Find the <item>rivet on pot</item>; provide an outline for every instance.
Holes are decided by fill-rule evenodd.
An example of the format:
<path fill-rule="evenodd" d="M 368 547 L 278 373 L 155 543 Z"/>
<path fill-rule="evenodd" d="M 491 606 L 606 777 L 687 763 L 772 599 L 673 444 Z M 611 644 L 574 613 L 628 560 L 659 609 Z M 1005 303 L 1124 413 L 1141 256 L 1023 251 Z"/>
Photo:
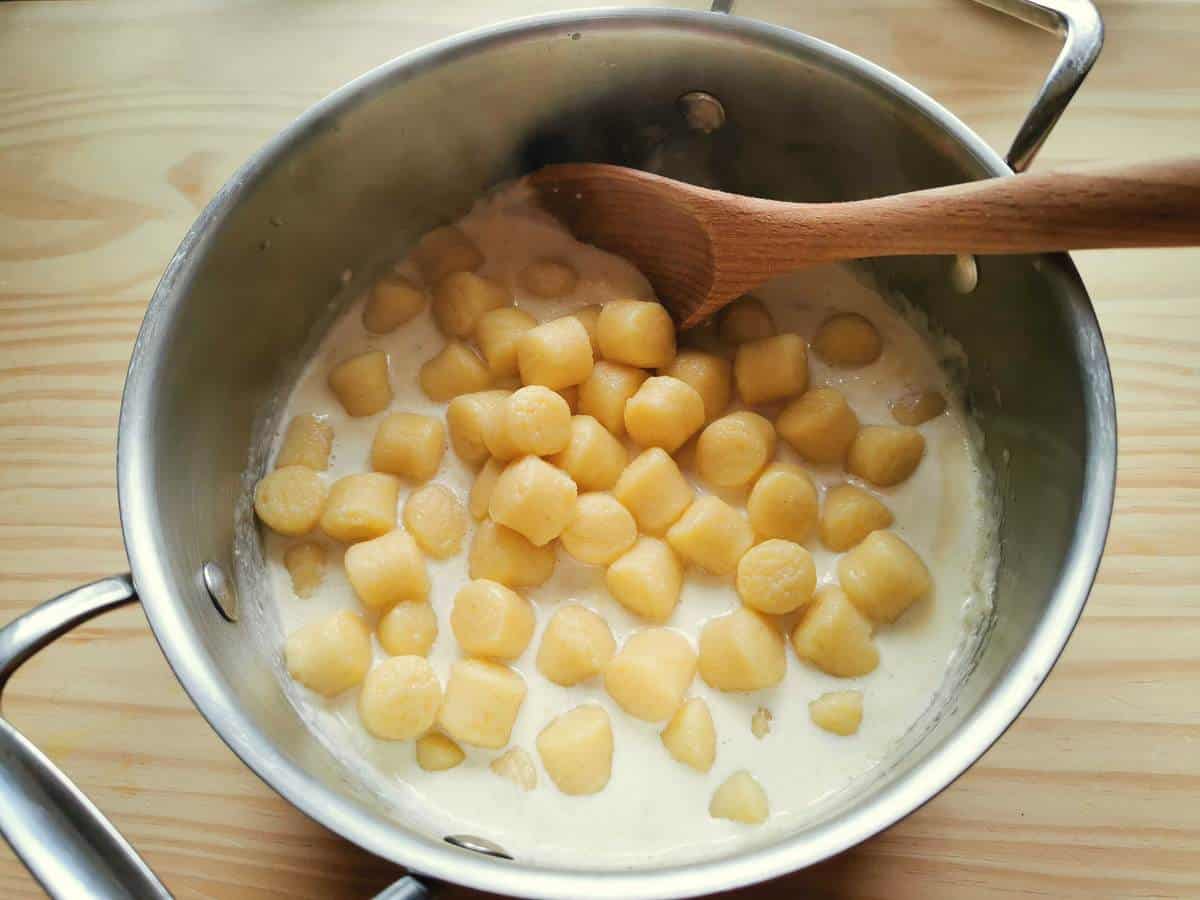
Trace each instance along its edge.
<path fill-rule="evenodd" d="M 237 593 L 230 580 L 222 568 L 216 563 L 212 561 L 206 561 L 202 567 L 201 574 L 204 585 L 214 605 L 218 611 L 227 621 L 236 622 L 238 617 L 238 610 Z"/>
<path fill-rule="evenodd" d="M 501 847 L 488 839 L 471 835 L 461 834 L 445 836 L 444 840 L 452 845 L 488 856 L 510 860 L 514 859 Z"/>
<path fill-rule="evenodd" d="M 692 91 L 682 95 L 677 102 L 690 129 L 708 134 L 720 129 L 725 123 L 725 111 L 722 104 L 716 97 L 705 91 Z"/>
<path fill-rule="evenodd" d="M 978 284 L 978 266 L 974 256 L 969 254 L 960 254 L 955 257 L 951 266 L 950 277 L 950 283 L 954 290 L 961 294 L 968 294 L 973 292 Z"/>

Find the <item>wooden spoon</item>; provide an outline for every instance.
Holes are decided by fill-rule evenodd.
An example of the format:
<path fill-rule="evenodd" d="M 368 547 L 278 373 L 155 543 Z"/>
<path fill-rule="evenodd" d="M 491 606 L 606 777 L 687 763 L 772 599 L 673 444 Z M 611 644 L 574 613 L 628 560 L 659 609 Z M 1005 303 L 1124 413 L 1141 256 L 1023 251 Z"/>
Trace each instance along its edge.
<path fill-rule="evenodd" d="M 1200 162 L 1199 158 L 1073 171 L 1016 175 L 854 202 L 789 203 L 746 197 L 693 186 L 641 171 L 605 164 L 568 164 L 548 166 L 528 176 L 542 204 L 566 223 L 578 238 L 627 258 L 647 276 L 660 297 L 684 328 L 698 324 L 745 291 L 805 265 L 870 257 L 918 254 L 1009 254 L 1092 248 L 1200 245 Z"/>

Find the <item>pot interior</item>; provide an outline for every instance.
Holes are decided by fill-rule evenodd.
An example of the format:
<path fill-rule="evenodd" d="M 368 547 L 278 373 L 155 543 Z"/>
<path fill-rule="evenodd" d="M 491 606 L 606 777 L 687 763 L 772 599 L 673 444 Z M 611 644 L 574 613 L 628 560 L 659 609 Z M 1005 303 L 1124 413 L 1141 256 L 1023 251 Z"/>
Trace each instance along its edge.
<path fill-rule="evenodd" d="M 280 687 L 278 630 L 268 613 L 247 495 L 265 463 L 264 443 L 293 378 L 333 313 L 346 271 L 357 277 L 404 251 L 427 229 L 460 216 L 490 186 L 552 161 L 594 160 L 633 165 L 743 193 L 785 200 L 848 200 L 1000 174 L 1001 162 L 957 122 L 892 77 L 826 45 L 781 30 L 716 15 L 615 13 L 549 19 L 443 45 L 378 69 L 327 100 L 274 142 L 226 186 L 197 224 L 160 286 L 135 353 L 121 429 L 122 502 L 131 559 L 155 630 L 192 697 L 239 753 L 298 806 L 370 849 L 447 878 L 532 893 L 563 888 L 564 882 L 504 881 L 523 865 L 476 858 L 423 831 L 418 816 L 400 817 L 364 791 L 304 727 Z M 965 295 L 954 290 L 947 258 L 899 258 L 867 264 L 884 288 L 902 293 L 967 350 L 966 383 L 1003 508 L 994 621 L 951 700 L 902 743 L 875 782 L 846 797 L 755 869 L 753 878 L 812 861 L 883 827 L 952 778 L 1006 725 L 1053 661 L 1087 593 L 1107 518 L 1104 443 L 1112 434 L 1111 387 L 1097 327 L 1079 280 L 1063 258 L 980 258 L 978 288 Z M 238 623 L 220 618 L 196 575 L 209 558 L 236 569 L 242 608 Z M 676 100 L 699 89 L 722 102 L 727 123 L 711 135 L 689 130 Z M 709 890 L 752 879 L 748 871 L 696 874 Z M 1036 666 L 1032 683 L 1012 687 L 1012 673 L 1023 660 Z M 638 884 L 649 892 L 688 893 L 678 876 L 671 886 Z"/>

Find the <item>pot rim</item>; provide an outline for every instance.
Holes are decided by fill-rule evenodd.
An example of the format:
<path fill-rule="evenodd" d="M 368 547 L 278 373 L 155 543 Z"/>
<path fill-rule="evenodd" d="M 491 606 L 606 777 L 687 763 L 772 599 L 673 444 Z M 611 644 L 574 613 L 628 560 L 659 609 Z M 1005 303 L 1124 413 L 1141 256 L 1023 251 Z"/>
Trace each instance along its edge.
<path fill-rule="evenodd" d="M 520 18 L 447 38 L 400 56 L 356 78 L 314 105 L 253 155 L 218 192 L 191 227 L 169 263 L 150 302 L 131 357 L 121 409 L 117 461 L 122 528 L 133 575 L 151 627 L 173 671 L 199 711 L 235 754 L 271 788 L 313 819 L 365 849 L 416 872 L 479 889 L 522 896 L 615 898 L 691 896 L 736 888 L 789 873 L 833 856 L 880 832 L 933 798 L 975 762 L 1010 726 L 1048 675 L 1080 616 L 1099 565 L 1112 510 L 1116 464 L 1116 417 L 1112 382 L 1099 325 L 1076 270 L 1065 254 L 1042 258 L 1049 271 L 1077 287 L 1065 309 L 1086 360 L 1084 401 L 1087 425 L 1084 494 L 1074 534 L 1048 607 L 1026 646 L 975 711 L 910 771 L 844 814 L 802 832 L 732 855 L 696 863 L 638 870 L 552 869 L 479 855 L 401 829 L 396 822 L 360 807 L 306 774 L 279 751 L 222 688 L 220 673 L 191 630 L 182 597 L 169 576 L 152 484 L 154 422 L 148 410 L 167 362 L 159 346 L 186 300 L 192 280 L 214 237 L 241 199 L 297 139 L 321 127 L 326 118 L 371 92 L 395 85 L 463 55 L 539 34 L 613 27 L 658 26 L 751 41 L 794 55 L 817 57 L 847 77 L 880 88 L 936 126 L 976 161 L 982 175 L 1011 173 L 997 153 L 944 107 L 891 72 L 839 47 L 800 32 L 751 19 L 708 12 L 653 8 L 581 10 Z"/>

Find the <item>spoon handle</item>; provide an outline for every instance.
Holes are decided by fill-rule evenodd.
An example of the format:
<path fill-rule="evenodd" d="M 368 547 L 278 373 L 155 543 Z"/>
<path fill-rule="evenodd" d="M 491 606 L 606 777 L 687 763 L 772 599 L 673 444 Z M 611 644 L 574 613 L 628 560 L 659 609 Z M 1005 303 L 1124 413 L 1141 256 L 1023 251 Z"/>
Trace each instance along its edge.
<path fill-rule="evenodd" d="M 1009 176 L 862 201 L 826 204 L 788 204 L 757 200 L 763 239 L 778 242 L 781 255 L 811 262 L 893 255 L 970 253 L 983 254 L 1026 253 L 1096 248 L 1200 245 L 1200 157 L 1130 165 L 1112 165 L 1088 169 Z"/>

